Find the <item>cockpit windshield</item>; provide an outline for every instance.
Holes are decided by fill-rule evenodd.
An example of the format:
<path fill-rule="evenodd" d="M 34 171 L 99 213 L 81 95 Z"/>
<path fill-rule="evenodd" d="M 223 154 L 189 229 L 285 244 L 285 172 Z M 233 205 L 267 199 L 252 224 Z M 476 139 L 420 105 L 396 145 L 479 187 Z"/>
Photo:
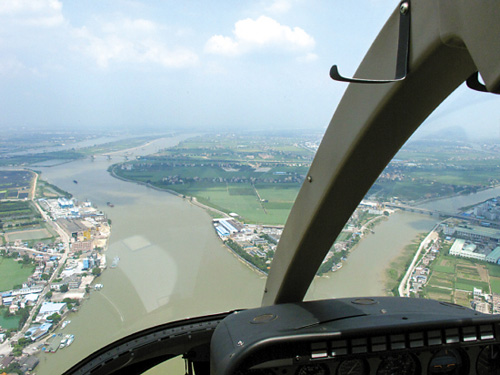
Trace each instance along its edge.
<path fill-rule="evenodd" d="M 208 2 L 69 2 L 61 0 L 8 0 L 0 5 L 0 247 L 0 371 L 45 374 L 60 374 L 96 350 L 135 332 L 171 321 L 260 306 L 271 265 L 286 222 L 302 184 L 313 181 L 308 173 L 333 112 L 348 85 L 332 81 L 327 74 L 334 63 L 351 75 L 398 2 L 334 3 L 324 1 L 278 0 L 216 4 Z M 349 219 L 320 266 L 304 299 L 309 300 L 370 296 L 404 296 L 449 302 L 487 313 L 500 312 L 500 176 L 500 138 L 498 97 L 476 92 L 462 85 L 435 111 L 388 164 Z"/>

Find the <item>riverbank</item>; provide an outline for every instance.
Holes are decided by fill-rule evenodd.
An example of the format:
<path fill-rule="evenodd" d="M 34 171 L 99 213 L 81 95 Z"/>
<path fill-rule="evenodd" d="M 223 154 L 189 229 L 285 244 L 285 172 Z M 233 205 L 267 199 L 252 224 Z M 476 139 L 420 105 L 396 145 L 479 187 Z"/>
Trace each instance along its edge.
<path fill-rule="evenodd" d="M 435 227 L 430 231 L 420 243 L 418 248 L 414 255 L 412 260 L 410 264 L 406 264 L 407 271 L 401 279 L 400 283 L 398 287 L 398 295 L 404 297 L 410 297 L 410 278 L 415 268 L 418 264 L 417 263 L 421 258 L 423 256 L 422 251 L 427 248 L 431 241 L 435 241 L 440 237 L 436 231 L 440 223 L 437 223 Z"/>
<path fill-rule="evenodd" d="M 114 169 L 118 166 L 115 164 L 108 168 L 108 171 L 112 177 L 124 181 L 124 182 L 133 183 L 147 187 L 153 189 L 157 191 L 166 192 L 181 198 L 185 198 L 185 196 L 174 191 L 169 189 L 165 189 L 159 188 L 149 183 L 135 180 L 127 179 L 118 175 L 114 172 Z"/>
<path fill-rule="evenodd" d="M 268 275 L 267 273 L 257 267 L 253 264 L 242 257 L 238 254 L 226 244 L 224 242 L 224 247 L 234 256 L 241 262 L 248 267 L 253 271 L 257 272 L 259 275 L 267 277 Z"/>
<path fill-rule="evenodd" d="M 500 188 L 500 183 L 495 185 L 477 188 L 476 192 L 471 192 L 467 193 L 461 192 L 445 196 L 429 198 L 427 199 L 422 199 L 417 201 L 412 204 L 411 205 L 416 207 L 430 203 L 442 200 L 453 199 L 453 198 L 470 196 L 471 195 L 480 193 L 492 189 Z"/>
<path fill-rule="evenodd" d="M 126 182 L 133 183 L 147 187 L 153 189 L 157 191 L 166 192 L 171 194 L 175 196 L 186 200 L 192 204 L 201 208 L 209 212 L 214 212 L 225 217 L 231 217 L 226 213 L 201 203 L 194 197 L 186 196 L 175 191 L 170 189 L 160 188 L 149 183 L 125 178 L 116 174 L 114 170 L 117 165 L 112 165 L 108 170 L 111 176 L 118 179 Z"/>

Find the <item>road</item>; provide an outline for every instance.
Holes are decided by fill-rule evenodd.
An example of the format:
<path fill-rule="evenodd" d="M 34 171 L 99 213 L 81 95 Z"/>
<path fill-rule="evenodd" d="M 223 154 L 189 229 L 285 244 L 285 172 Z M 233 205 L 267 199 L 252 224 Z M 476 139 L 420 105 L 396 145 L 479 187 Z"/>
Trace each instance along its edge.
<path fill-rule="evenodd" d="M 35 254 L 46 255 L 51 255 L 53 256 L 62 257 L 62 254 L 58 253 L 53 254 L 49 254 L 46 252 L 44 252 L 36 250 L 30 248 L 15 246 L 9 246 L 8 248 L 4 246 L 3 245 L 0 249 L 8 250 L 6 249 L 13 250 L 18 250 L 28 252 Z"/>
<path fill-rule="evenodd" d="M 410 277 L 414 270 L 416 266 L 417 261 L 423 249 L 425 249 L 431 241 L 438 240 L 439 236 L 436 230 L 441 223 L 438 223 L 429 233 L 423 241 L 421 242 L 419 247 L 413 258 L 412 262 L 408 268 L 406 273 L 403 278 L 398 288 L 399 295 L 403 297 L 409 297 L 410 293 L 409 294 L 410 284 Z"/>

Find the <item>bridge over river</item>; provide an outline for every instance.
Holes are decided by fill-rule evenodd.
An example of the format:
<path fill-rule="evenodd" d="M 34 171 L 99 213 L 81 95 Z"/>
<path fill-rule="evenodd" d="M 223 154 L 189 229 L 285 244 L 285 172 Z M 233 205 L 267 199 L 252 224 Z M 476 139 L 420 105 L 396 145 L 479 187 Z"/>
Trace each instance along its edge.
<path fill-rule="evenodd" d="M 432 216 L 439 218 L 455 218 L 467 221 L 474 225 L 480 225 L 489 227 L 494 228 L 500 228 L 500 223 L 497 221 L 493 221 L 482 218 L 482 219 L 464 214 L 463 212 L 448 212 L 436 210 L 432 210 L 424 208 L 402 204 L 396 204 L 387 202 L 383 205 L 388 208 L 399 209 L 405 211 L 417 213 Z"/>

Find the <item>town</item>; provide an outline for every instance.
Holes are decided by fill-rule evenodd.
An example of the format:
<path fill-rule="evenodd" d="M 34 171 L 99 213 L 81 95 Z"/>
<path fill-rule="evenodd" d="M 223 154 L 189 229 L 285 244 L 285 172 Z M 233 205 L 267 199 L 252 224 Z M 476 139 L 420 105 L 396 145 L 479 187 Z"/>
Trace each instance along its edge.
<path fill-rule="evenodd" d="M 213 219 L 213 224 L 217 234 L 227 247 L 243 261 L 259 272 L 267 275 L 275 251 L 283 230 L 283 226 L 275 225 L 245 224 L 237 220 L 238 213 L 229 213 L 229 217 Z M 318 277 L 327 272 L 334 272 L 342 268 L 343 262 L 347 260 L 348 255 L 363 236 L 372 231 L 377 221 L 382 220 L 394 211 L 390 209 L 385 209 L 376 202 L 362 201 L 358 208 L 353 214 L 336 242 L 325 258 L 317 273 Z"/>
<path fill-rule="evenodd" d="M 415 256 L 416 261 L 408 271 L 408 279 L 403 279 L 399 294 L 414 297 L 425 297 L 458 304 L 469 307 L 484 313 L 500 313 L 500 234 L 500 229 L 492 227 L 491 222 L 498 221 L 500 212 L 500 201 L 498 197 L 468 208 L 461 215 L 469 220 L 461 220 L 457 218 L 448 218 L 436 226 L 422 242 L 419 250 Z M 471 225 L 471 222 L 485 219 L 490 220 L 479 225 Z"/>
<path fill-rule="evenodd" d="M 16 267 L 22 268 L 23 272 L 30 271 L 22 283 L 6 290 L 0 289 L 0 356 L 0 369 L 22 373 L 32 371 L 39 361 L 35 354 L 41 351 L 53 352 L 71 345 L 76 338 L 69 332 L 64 334 L 60 331 L 71 322 L 68 318 L 72 312 L 78 311 L 80 305 L 93 289 L 99 290 L 103 285 L 96 282 L 96 278 L 108 267 L 104 253 L 110 234 L 110 224 L 104 213 L 93 206 L 91 202 L 60 196 L 52 188 L 49 195 L 58 197 L 35 197 L 38 176 L 34 176 L 26 181 L 31 187 L 24 185 L 15 187 L 27 195 L 17 195 L 18 201 L 12 200 L 1 203 L 4 232 L 8 227 L 16 229 L 4 233 L 0 250 L 2 270 L 7 271 Z M 9 282 L 3 279 L 2 286 Z M 28 175 L 33 172 L 21 172 Z"/>

